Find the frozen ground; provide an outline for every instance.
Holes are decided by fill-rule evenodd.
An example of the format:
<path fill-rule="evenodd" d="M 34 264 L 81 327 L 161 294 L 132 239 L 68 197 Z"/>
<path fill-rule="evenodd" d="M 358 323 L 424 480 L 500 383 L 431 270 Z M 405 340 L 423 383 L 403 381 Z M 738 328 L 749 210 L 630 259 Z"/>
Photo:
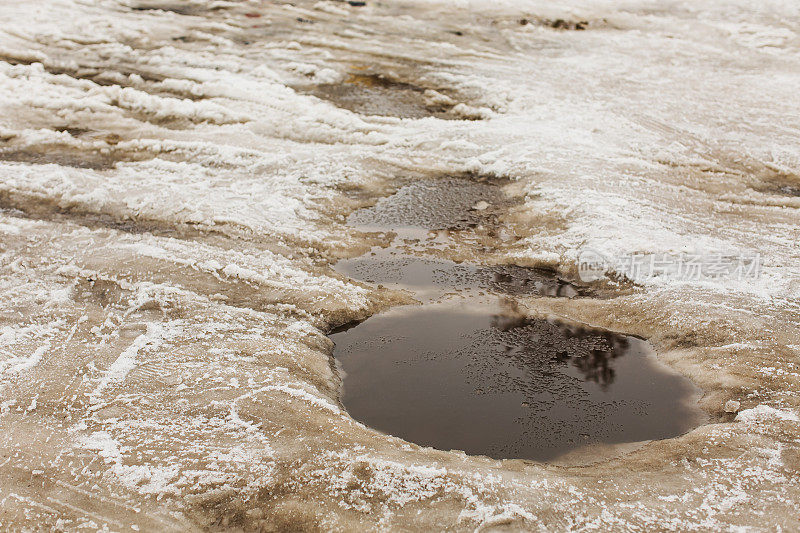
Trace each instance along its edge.
<path fill-rule="evenodd" d="M 537 2 L 391 1 L 355 7 L 343 2 L 2 0 L 0 7 L 0 225 L 0 526 L 5 530 L 45 529 L 184 530 L 207 528 L 353 530 L 376 525 L 388 529 L 654 530 L 800 528 L 800 360 L 800 261 L 798 211 L 800 207 L 799 6 L 794 0 Z M 529 311 L 554 314 L 651 338 L 662 360 L 701 385 L 711 422 L 677 439 L 642 444 L 599 464 L 499 461 L 416 447 L 354 423 L 337 402 L 339 379 L 330 360 L 329 328 L 376 312 L 408 296 L 351 282 L 330 268 L 338 258 L 360 255 L 375 239 L 344 226 L 346 215 L 414 179 L 471 173 L 509 179 L 508 191 L 523 199 L 505 215 L 508 229 L 479 259 L 486 263 L 547 264 L 574 275 L 580 250 L 586 246 L 607 255 L 693 251 L 762 255 L 760 279 L 699 281 L 645 276 L 611 299 L 522 299 Z M 730 399 L 740 403 L 738 416 L 722 408 Z"/>

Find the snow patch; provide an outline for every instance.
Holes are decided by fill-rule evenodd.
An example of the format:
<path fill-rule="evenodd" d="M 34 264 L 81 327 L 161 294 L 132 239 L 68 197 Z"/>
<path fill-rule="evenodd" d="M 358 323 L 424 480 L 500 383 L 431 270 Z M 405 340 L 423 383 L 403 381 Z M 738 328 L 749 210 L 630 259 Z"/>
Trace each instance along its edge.
<path fill-rule="evenodd" d="M 736 416 L 736 420 L 747 423 L 762 423 L 767 422 L 771 419 L 794 422 L 800 422 L 800 416 L 794 411 L 783 409 L 779 409 L 763 404 L 761 404 L 753 408 L 740 411 Z"/>

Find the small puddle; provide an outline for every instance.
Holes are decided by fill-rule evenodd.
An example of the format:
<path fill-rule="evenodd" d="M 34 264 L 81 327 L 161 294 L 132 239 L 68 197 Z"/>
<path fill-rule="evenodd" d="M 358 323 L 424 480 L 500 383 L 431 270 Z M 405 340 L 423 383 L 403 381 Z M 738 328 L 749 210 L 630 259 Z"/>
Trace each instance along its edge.
<path fill-rule="evenodd" d="M 99 151 L 85 150 L 55 144 L 51 145 L 27 147 L 23 149 L 0 149 L 0 161 L 16 162 L 34 164 L 53 164 L 64 166 L 97 170 L 107 170 L 113 168 L 117 162 L 142 160 L 148 158 L 146 155 L 136 155 L 117 151 L 105 153 Z"/>
<path fill-rule="evenodd" d="M 447 103 L 426 97 L 426 93 L 424 88 L 408 83 L 394 80 L 384 76 L 371 74 L 352 74 L 342 83 L 319 84 L 309 92 L 318 97 L 329 101 L 342 108 L 364 115 L 389 116 L 404 118 L 415 118 L 435 117 L 443 119 L 454 119 L 465 118 L 449 113 L 456 103 Z"/>
<path fill-rule="evenodd" d="M 181 15 L 196 15 L 202 12 L 202 8 L 187 3 L 173 2 L 154 2 L 152 3 L 144 3 L 131 6 L 131 9 L 135 11 L 157 11 L 172 12 Z"/>
<path fill-rule="evenodd" d="M 514 296 L 581 298 L 591 296 L 590 289 L 560 279 L 550 272 L 510 265 L 490 266 L 450 261 L 435 255 L 453 245 L 455 236 L 463 237 L 476 229 L 497 224 L 497 215 L 511 204 L 496 183 L 464 179 L 445 179 L 415 182 L 373 206 L 353 213 L 347 223 L 363 231 L 382 233 L 391 242 L 385 247 L 376 247 L 361 257 L 339 261 L 335 269 L 357 280 L 409 291 L 424 305 L 401 306 L 330 334 L 335 344 L 334 357 L 343 376 L 341 401 L 353 418 L 379 430 L 421 445 L 498 458 L 517 458 L 547 461 L 594 444 L 615 444 L 674 437 L 700 424 L 702 417 L 696 403 L 699 391 L 691 382 L 658 362 L 648 344 L 640 339 L 567 322 L 523 315 L 518 311 Z"/>

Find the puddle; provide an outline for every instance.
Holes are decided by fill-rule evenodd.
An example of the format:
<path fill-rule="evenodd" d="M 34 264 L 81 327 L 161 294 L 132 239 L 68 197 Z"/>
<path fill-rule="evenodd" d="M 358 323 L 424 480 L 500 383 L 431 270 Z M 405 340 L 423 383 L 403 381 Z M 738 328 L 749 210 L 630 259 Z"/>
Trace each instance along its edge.
<path fill-rule="evenodd" d="M 48 145 L 44 146 L 29 147 L 22 149 L 0 149 L 0 161 L 19 162 L 33 164 L 54 164 L 64 166 L 97 170 L 107 170 L 113 168 L 117 162 L 126 161 L 134 161 L 151 158 L 152 156 L 137 154 L 127 154 L 116 152 L 103 153 L 98 151 L 83 150 L 57 145 Z"/>
<path fill-rule="evenodd" d="M 780 192 L 785 195 L 797 197 L 800 197 L 800 187 L 784 186 L 783 186 L 779 188 Z"/>
<path fill-rule="evenodd" d="M 800 175 L 782 171 L 774 170 L 763 166 L 759 169 L 760 179 L 749 186 L 753 189 L 758 192 L 766 194 L 793 197 L 800 197 Z"/>
<path fill-rule="evenodd" d="M 329 84 L 320 84 L 310 91 L 313 95 L 332 102 L 338 106 L 363 115 L 391 116 L 402 118 L 415 118 L 434 117 L 448 119 L 463 118 L 447 113 L 454 106 L 426 100 L 424 88 L 378 75 L 352 74 L 343 83 Z"/>
<path fill-rule="evenodd" d="M 514 203 L 502 193 L 502 182 L 483 177 L 467 177 L 463 178 L 444 178 L 414 182 L 401 188 L 391 196 L 380 200 L 372 207 L 357 211 L 348 218 L 348 225 L 367 231 L 397 231 L 405 229 L 423 230 L 417 235 L 425 235 L 428 231 L 445 230 L 463 230 L 476 227 L 479 223 L 488 223 L 496 214 L 498 209 L 503 209 Z"/>
<path fill-rule="evenodd" d="M 761 192 L 766 192 L 766 193 L 792 197 L 800 197 L 800 185 L 792 185 L 785 183 L 772 183 L 768 186 L 761 188 Z"/>
<path fill-rule="evenodd" d="M 459 264 L 449 261 L 400 256 L 395 259 L 388 259 L 378 253 L 377 257 L 361 258 L 341 261 L 337 266 L 338 271 L 358 280 L 395 289 L 414 290 L 418 299 L 425 301 L 427 293 L 433 293 L 432 298 L 443 291 L 458 293 L 473 291 L 491 292 L 509 295 L 522 295 L 535 294 L 543 296 L 564 297 L 570 298 L 589 294 L 588 290 L 559 279 L 545 272 L 514 266 L 499 266 L 485 267 L 468 264 Z"/>
<path fill-rule="evenodd" d="M 452 178 L 416 182 L 401 188 L 397 193 L 351 215 L 348 224 L 366 232 L 375 232 L 389 243 L 360 257 L 339 261 L 336 270 L 360 281 L 408 291 L 423 304 L 398 307 L 330 335 L 335 344 L 334 356 L 343 376 L 341 400 L 352 417 L 376 429 L 421 445 L 499 458 L 517 458 L 546 461 L 595 444 L 609 445 L 678 436 L 699 424 L 702 418 L 696 403 L 699 391 L 691 382 L 659 363 L 644 340 L 569 323 L 525 316 L 518 311 L 514 296 L 579 298 L 593 296 L 590 289 L 559 278 L 552 272 L 512 265 L 484 265 L 446 260 L 446 250 L 471 245 L 470 235 L 481 229 L 498 226 L 500 214 L 514 201 L 506 197 L 496 181 Z"/>
<path fill-rule="evenodd" d="M 455 449 L 499 459 L 514 458 L 548 461 L 566 453 L 596 443 L 612 444 L 678 436 L 698 423 L 697 409 L 689 402 L 696 399 L 696 390 L 690 382 L 660 366 L 643 340 L 549 321 L 508 315 L 500 305 L 467 303 L 401 307 L 371 318 L 357 326 L 330 336 L 336 344 L 335 357 L 345 377 L 341 400 L 352 417 L 371 427 L 415 443 L 443 450 Z"/>
<path fill-rule="evenodd" d="M 181 3 L 177 2 L 171 3 L 144 3 L 132 6 L 131 9 L 135 11 L 157 11 L 172 12 L 181 15 L 196 15 L 202 12 L 202 9 L 198 6 L 192 5 L 189 3 Z"/>

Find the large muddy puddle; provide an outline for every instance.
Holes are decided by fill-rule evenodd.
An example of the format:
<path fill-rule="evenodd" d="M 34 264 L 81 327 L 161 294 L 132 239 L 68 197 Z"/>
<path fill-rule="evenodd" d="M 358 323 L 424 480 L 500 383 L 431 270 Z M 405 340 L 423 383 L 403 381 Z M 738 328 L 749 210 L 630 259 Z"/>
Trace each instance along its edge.
<path fill-rule="evenodd" d="M 643 340 L 539 318 L 524 318 L 510 314 L 500 305 L 467 303 L 400 307 L 372 318 L 362 324 L 331 336 L 336 344 L 336 358 L 344 372 L 342 402 L 354 418 L 374 428 L 415 443 L 445 450 L 456 449 L 492 457 L 549 460 L 587 444 L 632 442 L 676 436 L 687 430 L 695 419 L 692 406 L 686 401 L 696 392 L 690 382 L 660 367 Z"/>
<path fill-rule="evenodd" d="M 412 183 L 373 206 L 353 213 L 347 222 L 362 231 L 376 233 L 387 245 L 375 247 L 361 257 L 339 261 L 335 269 L 357 280 L 409 291 L 422 304 L 397 307 L 330 335 L 336 344 L 334 355 L 344 380 L 340 399 L 352 417 L 376 429 L 424 446 L 498 458 L 517 458 L 548 461 L 577 450 L 608 449 L 608 445 L 674 437 L 698 425 L 703 420 L 696 402 L 699 391 L 691 382 L 658 362 L 646 341 L 560 319 L 525 315 L 515 298 L 590 298 L 593 291 L 548 272 L 514 265 L 487 265 L 446 259 L 444 252 L 456 246 L 469 246 L 471 231 L 499 226 L 498 216 L 511 203 L 496 183 L 471 179 L 442 179 Z"/>

